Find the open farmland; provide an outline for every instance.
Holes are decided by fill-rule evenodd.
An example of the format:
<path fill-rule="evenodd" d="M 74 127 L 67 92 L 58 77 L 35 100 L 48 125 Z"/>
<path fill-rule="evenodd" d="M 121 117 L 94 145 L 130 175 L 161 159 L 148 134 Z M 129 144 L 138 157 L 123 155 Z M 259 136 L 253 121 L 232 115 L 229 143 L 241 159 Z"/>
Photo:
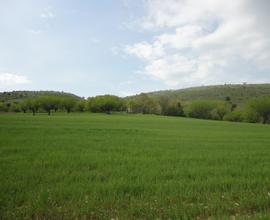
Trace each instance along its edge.
<path fill-rule="evenodd" d="M 17 113 L 19 114 L 0 114 L 0 219 L 138 219 L 195 219 L 204 219 L 210 217 L 214 219 L 231 218 L 241 219 L 267 217 L 270 211 L 270 126 L 258 124 L 234 123 L 148 115 L 74 113 L 70 114 L 59 113 L 49 117 L 44 114 L 35 115 Z"/>

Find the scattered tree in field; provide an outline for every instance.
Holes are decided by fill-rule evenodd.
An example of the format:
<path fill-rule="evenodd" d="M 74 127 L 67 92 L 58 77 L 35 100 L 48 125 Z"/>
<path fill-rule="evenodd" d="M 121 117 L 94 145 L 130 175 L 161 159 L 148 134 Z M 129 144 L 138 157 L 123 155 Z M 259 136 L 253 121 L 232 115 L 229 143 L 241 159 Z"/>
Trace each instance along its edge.
<path fill-rule="evenodd" d="M 26 114 L 27 108 L 28 110 L 27 102 L 28 101 L 23 100 L 22 102 L 21 100 L 20 107 L 24 114 L 25 112 Z"/>
<path fill-rule="evenodd" d="M 72 97 L 63 97 L 61 101 L 61 106 L 68 112 L 66 113 L 70 113 L 73 109 L 74 108 L 76 103 L 76 99 Z"/>
<path fill-rule="evenodd" d="M 77 102 L 75 106 L 75 109 L 80 112 L 84 112 L 86 107 L 86 101 L 85 100 L 81 100 Z"/>
<path fill-rule="evenodd" d="M 110 114 L 113 111 L 121 111 L 123 108 L 124 103 L 122 99 L 116 96 L 110 95 L 104 95 L 102 96 L 98 96 L 91 98 L 88 99 L 88 109 L 93 112 L 102 112 Z"/>
<path fill-rule="evenodd" d="M 51 114 L 51 110 L 54 109 L 55 109 L 56 106 L 55 103 L 56 105 L 55 100 L 56 100 L 55 97 L 49 96 L 41 96 L 43 97 L 39 97 L 38 100 L 41 108 L 45 110 L 48 114 L 49 115 Z"/>
<path fill-rule="evenodd" d="M 169 98 L 165 96 L 162 96 L 158 98 L 158 103 L 160 106 L 161 113 L 162 115 L 166 115 L 168 111 L 169 103 L 170 102 Z"/>
<path fill-rule="evenodd" d="M 51 106 L 55 113 L 56 112 L 61 108 L 61 97 L 54 95 L 55 96 L 50 96 L 50 101 L 52 106 Z"/>
<path fill-rule="evenodd" d="M 219 102 L 214 110 L 216 113 L 218 117 L 217 120 L 223 120 L 223 118 L 229 111 L 230 113 L 230 104 L 225 102 Z"/>
<path fill-rule="evenodd" d="M 259 115 L 259 116 L 262 120 L 262 123 L 265 124 L 270 122 L 270 97 L 259 97 L 251 100 L 250 101 L 248 104 L 249 108 Z"/>
<path fill-rule="evenodd" d="M 32 112 L 33 115 L 35 115 L 38 110 L 40 106 L 37 98 L 32 98 L 34 99 L 30 99 L 26 100 L 26 104 L 28 109 Z"/>
<path fill-rule="evenodd" d="M 129 103 L 131 111 L 134 113 L 152 114 L 160 114 L 160 107 L 158 103 L 153 99 L 151 98 L 147 95 L 143 93 L 139 94 L 141 95 L 138 95 Z"/>

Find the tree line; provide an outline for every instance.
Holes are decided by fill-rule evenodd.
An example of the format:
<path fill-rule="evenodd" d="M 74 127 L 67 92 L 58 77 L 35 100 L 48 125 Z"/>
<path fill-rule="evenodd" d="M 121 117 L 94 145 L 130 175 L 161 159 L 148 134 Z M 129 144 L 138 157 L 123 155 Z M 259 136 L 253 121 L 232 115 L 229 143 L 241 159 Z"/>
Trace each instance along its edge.
<path fill-rule="evenodd" d="M 112 95 L 104 95 L 93 97 L 86 99 L 80 99 L 73 97 L 67 97 L 55 95 L 45 95 L 26 99 L 21 101 L 9 103 L 4 102 L 0 102 L 0 111 L 5 112 L 32 112 L 33 115 L 40 112 L 46 112 L 49 116 L 53 112 L 61 111 L 72 112 L 82 112 L 86 111 L 111 114 L 113 112 L 139 113 L 146 114 L 152 114 L 172 116 L 178 116 L 204 119 L 221 120 L 237 122 L 270 123 L 270 97 L 266 96 L 263 96 L 250 99 L 246 104 L 239 106 L 231 101 L 231 97 L 225 97 L 223 101 L 195 101 L 183 103 L 179 100 L 163 96 L 153 98 L 146 94 L 143 93 L 132 97 L 123 98 Z"/>

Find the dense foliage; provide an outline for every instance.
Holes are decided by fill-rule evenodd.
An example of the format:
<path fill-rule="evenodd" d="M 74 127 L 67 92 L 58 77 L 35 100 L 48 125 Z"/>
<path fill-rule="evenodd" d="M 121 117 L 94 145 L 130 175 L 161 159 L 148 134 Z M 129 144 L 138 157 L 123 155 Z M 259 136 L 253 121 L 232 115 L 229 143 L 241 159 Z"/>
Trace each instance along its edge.
<path fill-rule="evenodd" d="M 88 104 L 87 102 L 88 109 L 92 112 L 101 112 L 108 113 L 108 114 L 114 111 L 117 112 L 123 111 L 124 109 L 124 100 L 116 96 L 110 95 L 102 95 L 104 96 L 99 96 L 93 97 L 88 99 Z"/>

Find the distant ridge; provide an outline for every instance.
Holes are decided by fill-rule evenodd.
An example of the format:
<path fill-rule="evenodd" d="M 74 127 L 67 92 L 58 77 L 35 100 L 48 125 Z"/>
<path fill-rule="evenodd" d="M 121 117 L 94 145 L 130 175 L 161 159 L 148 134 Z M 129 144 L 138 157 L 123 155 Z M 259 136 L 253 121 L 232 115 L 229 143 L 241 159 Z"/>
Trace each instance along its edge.
<path fill-rule="evenodd" d="M 228 95 L 232 101 L 236 103 L 240 103 L 244 102 L 253 97 L 260 96 L 270 95 L 270 84 L 225 84 L 223 85 L 219 85 L 203 86 L 187 88 L 183 89 L 158 91 L 147 93 L 150 97 L 157 98 L 163 96 L 163 97 L 174 98 L 179 99 L 185 102 L 196 100 L 224 100 Z"/>
<path fill-rule="evenodd" d="M 72 97 L 80 99 L 81 97 L 71 93 L 55 91 L 30 91 L 24 90 L 26 91 L 16 91 L 0 92 L 0 102 L 8 101 L 9 102 L 21 101 L 22 100 L 39 96 L 44 95 L 56 95 L 66 97 Z"/>
<path fill-rule="evenodd" d="M 183 89 L 169 90 L 165 90 L 150 92 L 146 94 L 155 99 L 162 97 L 166 97 L 170 99 L 176 99 L 180 100 L 184 102 L 189 102 L 195 100 L 223 100 L 227 97 L 230 97 L 231 101 L 235 103 L 244 103 L 249 99 L 253 97 L 262 96 L 270 96 L 270 83 L 264 84 L 232 84 L 216 85 L 193 87 Z M 10 91 L 8 92 L 0 92 L 0 102 L 10 102 L 17 101 L 42 95 L 56 95 L 74 97 L 79 99 L 83 98 L 74 94 L 65 92 L 53 91 Z M 126 99 L 131 99 L 135 96 L 130 96 Z"/>

